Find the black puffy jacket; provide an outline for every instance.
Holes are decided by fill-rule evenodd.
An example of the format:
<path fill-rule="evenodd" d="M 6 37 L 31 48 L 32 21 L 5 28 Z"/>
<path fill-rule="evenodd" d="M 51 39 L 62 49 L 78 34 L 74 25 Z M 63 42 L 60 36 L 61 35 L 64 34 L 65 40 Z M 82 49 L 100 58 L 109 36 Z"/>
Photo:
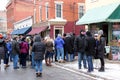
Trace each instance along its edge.
<path fill-rule="evenodd" d="M 44 59 L 45 49 L 45 45 L 42 41 L 41 43 L 41 37 L 38 35 L 36 35 L 35 38 L 32 48 L 32 52 L 33 51 L 35 55 L 34 56 L 34 60 L 43 60 Z"/>

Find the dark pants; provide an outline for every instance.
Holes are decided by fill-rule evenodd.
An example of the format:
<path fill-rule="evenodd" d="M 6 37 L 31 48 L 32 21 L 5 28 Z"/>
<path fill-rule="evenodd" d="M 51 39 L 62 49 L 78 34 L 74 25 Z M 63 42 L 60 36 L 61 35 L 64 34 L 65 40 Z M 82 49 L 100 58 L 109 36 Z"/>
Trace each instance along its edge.
<path fill-rule="evenodd" d="M 88 72 L 89 72 L 93 71 L 93 67 L 92 56 L 87 56 L 88 68 Z"/>
<path fill-rule="evenodd" d="M 6 53 L 4 59 L 4 64 L 8 64 L 9 62 L 9 58 L 10 54 Z"/>
<path fill-rule="evenodd" d="M 4 59 L 4 55 L 2 54 L 0 54 L 0 63 L 1 65 L 1 60 Z"/>
<path fill-rule="evenodd" d="M 104 59 L 105 58 L 100 58 L 101 66 L 102 67 L 104 67 L 104 62 L 105 64 Z"/>
<path fill-rule="evenodd" d="M 24 53 L 21 53 L 20 56 L 20 65 L 25 66 L 26 66 L 26 59 L 28 54 Z"/>

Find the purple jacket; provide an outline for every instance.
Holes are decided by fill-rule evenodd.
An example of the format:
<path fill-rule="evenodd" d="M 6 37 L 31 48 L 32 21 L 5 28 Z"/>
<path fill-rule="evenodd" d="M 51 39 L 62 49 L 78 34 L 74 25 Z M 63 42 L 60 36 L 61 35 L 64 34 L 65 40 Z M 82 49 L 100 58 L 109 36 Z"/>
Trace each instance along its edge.
<path fill-rule="evenodd" d="M 29 49 L 28 47 L 28 43 L 26 42 L 21 42 L 20 45 L 20 53 L 28 53 Z"/>

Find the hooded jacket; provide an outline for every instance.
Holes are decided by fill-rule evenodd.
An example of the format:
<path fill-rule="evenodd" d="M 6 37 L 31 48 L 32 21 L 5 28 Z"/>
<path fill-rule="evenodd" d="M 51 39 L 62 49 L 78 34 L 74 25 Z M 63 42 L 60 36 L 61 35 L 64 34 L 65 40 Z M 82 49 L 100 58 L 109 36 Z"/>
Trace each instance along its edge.
<path fill-rule="evenodd" d="M 63 48 L 65 43 L 64 44 L 64 40 L 59 36 L 55 39 L 55 43 L 54 41 L 55 45 L 55 47 L 58 48 Z"/>
<path fill-rule="evenodd" d="M 45 49 L 45 45 L 42 41 L 41 43 L 41 37 L 38 35 L 36 35 L 34 41 L 32 48 L 32 53 L 33 51 L 35 55 L 34 56 L 34 60 L 43 60 L 44 59 Z"/>

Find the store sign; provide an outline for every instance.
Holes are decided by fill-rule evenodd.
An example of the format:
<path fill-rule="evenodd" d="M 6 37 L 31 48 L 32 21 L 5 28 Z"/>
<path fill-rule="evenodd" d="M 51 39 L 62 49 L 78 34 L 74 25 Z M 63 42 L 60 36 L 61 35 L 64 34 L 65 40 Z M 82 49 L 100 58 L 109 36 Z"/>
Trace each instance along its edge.
<path fill-rule="evenodd" d="M 117 46 L 111 46 L 110 49 L 111 49 L 111 53 L 114 54 L 118 54 L 119 52 L 119 47 Z"/>

